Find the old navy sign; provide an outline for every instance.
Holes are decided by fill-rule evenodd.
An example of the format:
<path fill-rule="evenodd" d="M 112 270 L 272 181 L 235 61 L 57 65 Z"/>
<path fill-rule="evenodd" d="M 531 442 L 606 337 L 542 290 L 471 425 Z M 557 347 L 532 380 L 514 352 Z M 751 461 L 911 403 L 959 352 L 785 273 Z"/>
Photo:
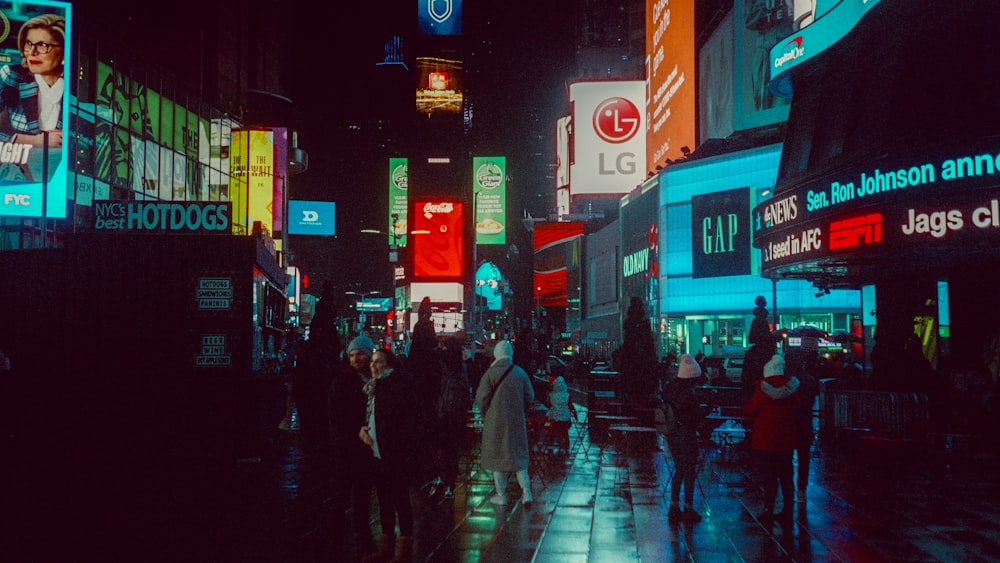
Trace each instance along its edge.
<path fill-rule="evenodd" d="M 94 227 L 95 232 L 128 233 L 196 234 L 220 234 L 232 232 L 232 208 L 230 202 L 175 202 L 107 201 L 94 201 L 95 220 Z"/>

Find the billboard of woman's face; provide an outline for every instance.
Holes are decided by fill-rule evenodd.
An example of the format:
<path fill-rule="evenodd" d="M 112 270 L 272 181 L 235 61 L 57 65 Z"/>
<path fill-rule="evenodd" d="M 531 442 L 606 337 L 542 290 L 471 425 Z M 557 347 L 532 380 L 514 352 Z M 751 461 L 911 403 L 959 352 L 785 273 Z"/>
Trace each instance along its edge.
<path fill-rule="evenodd" d="M 480 266 L 475 275 L 476 284 L 475 295 L 485 298 L 486 304 L 486 309 L 492 311 L 498 311 L 502 310 L 502 290 L 500 282 L 503 278 L 499 268 L 491 262 L 485 262 Z"/>

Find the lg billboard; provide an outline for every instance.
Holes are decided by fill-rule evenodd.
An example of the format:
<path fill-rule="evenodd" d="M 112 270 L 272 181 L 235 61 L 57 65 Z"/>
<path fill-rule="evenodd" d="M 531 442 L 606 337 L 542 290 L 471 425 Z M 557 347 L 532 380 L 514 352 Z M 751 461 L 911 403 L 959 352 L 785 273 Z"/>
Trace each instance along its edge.
<path fill-rule="evenodd" d="M 570 99 L 573 109 L 574 160 L 570 168 L 571 191 L 574 195 L 591 194 L 627 193 L 646 178 L 646 141 L 644 111 L 644 81 L 607 81 L 603 82 L 580 82 L 570 85 Z"/>

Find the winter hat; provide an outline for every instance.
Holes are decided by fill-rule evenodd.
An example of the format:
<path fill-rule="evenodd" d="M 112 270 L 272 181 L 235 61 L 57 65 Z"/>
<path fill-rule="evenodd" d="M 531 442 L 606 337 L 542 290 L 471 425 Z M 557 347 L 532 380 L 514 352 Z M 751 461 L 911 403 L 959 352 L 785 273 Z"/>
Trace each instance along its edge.
<path fill-rule="evenodd" d="M 495 345 L 493 353 L 495 360 L 508 359 L 513 360 L 513 349 L 511 344 L 505 340 L 501 340 Z"/>
<path fill-rule="evenodd" d="M 700 377 L 702 373 L 701 367 L 699 365 L 689 354 L 683 354 L 681 357 L 678 369 L 677 377 L 680 379 L 692 379 Z"/>
<path fill-rule="evenodd" d="M 785 365 L 784 359 L 779 355 L 775 354 L 764 366 L 763 371 L 763 377 L 767 378 L 773 376 L 784 375 Z"/>
<path fill-rule="evenodd" d="M 353 339 L 348 345 L 347 352 L 349 354 L 354 350 L 360 350 L 366 353 L 370 357 L 372 356 L 375 346 L 372 340 L 366 336 L 361 335 Z"/>

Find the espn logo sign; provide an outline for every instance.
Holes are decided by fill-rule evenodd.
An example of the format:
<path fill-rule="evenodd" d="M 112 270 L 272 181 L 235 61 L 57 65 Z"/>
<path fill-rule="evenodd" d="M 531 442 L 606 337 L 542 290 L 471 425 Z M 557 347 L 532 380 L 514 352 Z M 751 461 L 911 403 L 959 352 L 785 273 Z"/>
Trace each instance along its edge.
<path fill-rule="evenodd" d="M 830 250 L 849 248 L 880 243 L 882 239 L 882 213 L 872 213 L 866 215 L 832 222 L 830 226 L 829 245 Z"/>

